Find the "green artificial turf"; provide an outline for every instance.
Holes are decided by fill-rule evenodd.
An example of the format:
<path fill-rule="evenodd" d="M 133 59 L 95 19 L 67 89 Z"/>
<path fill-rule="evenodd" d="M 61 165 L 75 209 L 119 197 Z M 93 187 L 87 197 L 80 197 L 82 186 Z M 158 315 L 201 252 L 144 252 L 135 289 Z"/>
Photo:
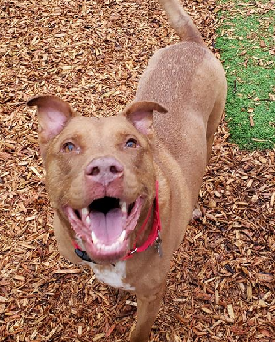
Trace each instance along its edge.
<path fill-rule="evenodd" d="M 226 118 L 229 126 L 231 141 L 238 144 L 241 149 L 253 150 L 256 149 L 271 149 L 275 147 L 275 98 L 274 31 L 275 24 L 274 15 L 274 8 L 272 11 L 272 2 L 269 0 L 250 1 L 246 0 L 238 1 L 234 0 L 228 1 L 221 1 L 222 9 L 219 13 L 220 24 L 216 46 L 220 50 L 223 63 L 227 75 L 228 87 L 228 94 L 226 108 Z"/>

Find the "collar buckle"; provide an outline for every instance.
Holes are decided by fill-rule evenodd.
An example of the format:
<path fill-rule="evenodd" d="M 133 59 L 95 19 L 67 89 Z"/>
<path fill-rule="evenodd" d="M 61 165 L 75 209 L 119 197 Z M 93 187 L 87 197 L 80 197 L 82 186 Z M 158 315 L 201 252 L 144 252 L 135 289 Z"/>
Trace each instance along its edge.
<path fill-rule="evenodd" d="M 154 246 L 158 253 L 161 258 L 163 256 L 162 243 L 162 239 L 160 238 L 160 234 L 158 230 L 158 235 L 155 241 L 155 246 Z"/>

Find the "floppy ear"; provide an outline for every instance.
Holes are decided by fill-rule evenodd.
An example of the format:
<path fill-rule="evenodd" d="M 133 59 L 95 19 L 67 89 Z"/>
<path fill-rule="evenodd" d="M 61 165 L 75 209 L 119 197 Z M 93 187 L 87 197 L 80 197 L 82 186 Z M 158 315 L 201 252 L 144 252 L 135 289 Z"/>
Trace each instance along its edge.
<path fill-rule="evenodd" d="M 39 132 L 39 141 L 41 152 L 43 159 L 45 156 L 46 144 L 53 138 L 60 133 L 69 120 L 76 115 L 72 110 L 68 103 L 55 96 L 46 95 L 42 96 L 38 96 L 31 99 L 26 104 L 31 107 L 35 106 L 37 107 L 37 111 L 39 127 L 38 134 Z"/>
<path fill-rule="evenodd" d="M 157 111 L 161 113 L 167 113 L 167 110 L 156 102 L 149 102 L 143 101 L 141 102 L 136 102 L 127 107 L 124 113 L 123 113 L 126 117 L 136 128 L 139 131 L 143 134 L 147 135 L 151 135 L 153 132 L 153 110 Z"/>

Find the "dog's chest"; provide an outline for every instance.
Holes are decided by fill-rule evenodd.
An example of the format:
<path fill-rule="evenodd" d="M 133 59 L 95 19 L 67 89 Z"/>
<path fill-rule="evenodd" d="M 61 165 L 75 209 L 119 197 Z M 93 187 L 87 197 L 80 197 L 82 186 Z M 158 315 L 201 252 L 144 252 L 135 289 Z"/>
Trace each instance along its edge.
<path fill-rule="evenodd" d="M 101 281 L 110 286 L 126 290 L 135 290 L 135 288 L 129 284 L 127 284 L 124 280 L 126 276 L 126 262 L 124 261 L 120 261 L 113 265 L 105 265 L 107 266 L 99 265 L 95 264 L 91 262 L 87 262 L 87 263 L 93 270 L 96 278 L 100 281 Z"/>

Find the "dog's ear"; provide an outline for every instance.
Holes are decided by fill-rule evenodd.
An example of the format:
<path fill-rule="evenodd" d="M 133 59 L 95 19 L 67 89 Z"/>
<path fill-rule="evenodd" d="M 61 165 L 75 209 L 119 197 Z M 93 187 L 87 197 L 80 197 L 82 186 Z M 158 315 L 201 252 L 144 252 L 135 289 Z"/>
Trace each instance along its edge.
<path fill-rule="evenodd" d="M 69 120 L 75 115 L 72 110 L 68 103 L 55 96 L 46 95 L 44 96 L 38 96 L 31 99 L 26 104 L 31 107 L 35 106 L 37 107 L 37 111 L 39 127 L 39 133 L 44 142 L 46 142 L 61 132 L 61 131 Z"/>
<path fill-rule="evenodd" d="M 69 120 L 76 115 L 72 110 L 69 104 L 62 100 L 56 96 L 46 95 L 41 95 L 43 96 L 38 96 L 31 99 L 26 104 L 31 107 L 35 106 L 37 107 L 37 111 L 39 127 L 38 134 L 39 132 L 39 140 L 41 152 L 43 157 L 46 149 L 46 144 L 53 138 L 60 133 Z"/>
<path fill-rule="evenodd" d="M 143 134 L 147 135 L 151 135 L 153 132 L 153 111 L 157 111 L 161 113 L 167 113 L 167 110 L 162 106 L 155 102 L 149 102 L 144 101 L 140 102 L 135 102 L 127 107 L 125 111 L 123 113 L 126 117 L 136 128 L 138 130 Z"/>

